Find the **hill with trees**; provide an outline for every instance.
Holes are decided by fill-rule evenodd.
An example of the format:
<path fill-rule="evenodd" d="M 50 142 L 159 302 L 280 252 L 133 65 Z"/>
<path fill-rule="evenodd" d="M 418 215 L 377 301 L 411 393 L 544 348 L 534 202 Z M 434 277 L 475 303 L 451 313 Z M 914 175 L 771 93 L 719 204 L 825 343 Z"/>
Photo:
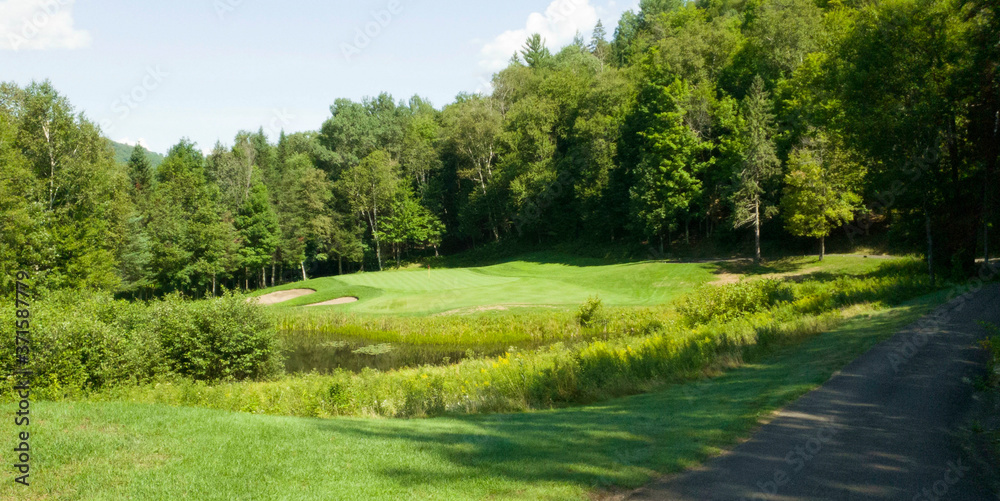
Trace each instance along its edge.
<path fill-rule="evenodd" d="M 786 247 L 810 239 L 817 253 L 830 234 L 852 239 L 883 235 L 900 251 L 926 253 L 930 273 L 966 277 L 996 241 L 1000 90 L 997 4 L 980 0 L 898 0 L 874 3 L 817 0 L 642 0 L 639 12 L 625 12 L 610 38 L 603 27 L 554 52 L 533 35 L 505 69 L 494 75 L 489 94 L 463 94 L 439 109 L 417 96 L 402 101 L 384 93 L 359 101 L 336 99 L 321 129 L 269 139 L 262 130 L 242 132 L 206 155 L 187 139 L 172 147 L 160 165 L 147 154 L 124 154 L 47 82 L 0 88 L 0 210 L 3 214 L 0 277 L 21 266 L 35 266 L 45 286 L 102 288 L 141 297 L 175 291 L 199 295 L 226 288 L 254 288 L 317 274 L 381 269 L 408 256 L 460 251 L 497 242 L 527 242 L 544 245 L 573 241 L 666 251 L 700 245 L 745 251 L 760 260 L 762 241 Z"/>
<path fill-rule="evenodd" d="M 127 163 L 131 157 L 135 149 L 143 147 L 140 145 L 134 146 L 113 141 L 110 141 L 115 154 L 115 159 L 120 163 Z M 144 153 L 154 169 L 157 167 L 164 161 L 164 156 L 161 154 L 143 149 Z"/>

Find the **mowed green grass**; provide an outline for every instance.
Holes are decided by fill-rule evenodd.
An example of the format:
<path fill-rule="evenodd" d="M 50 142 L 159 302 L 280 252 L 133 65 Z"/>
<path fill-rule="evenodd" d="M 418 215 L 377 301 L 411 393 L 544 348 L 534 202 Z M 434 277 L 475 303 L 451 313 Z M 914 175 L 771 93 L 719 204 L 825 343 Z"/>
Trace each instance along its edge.
<path fill-rule="evenodd" d="M 520 260 L 485 267 L 432 269 L 407 269 L 321 278 L 258 291 L 255 296 L 288 289 L 315 289 L 316 293 L 286 302 L 280 306 L 304 306 L 342 297 L 358 297 L 360 302 L 319 308 L 334 308 L 342 312 L 407 315 L 421 315 L 498 306 L 513 307 L 575 307 L 592 297 L 599 297 L 606 306 L 651 306 L 665 303 L 704 284 L 717 280 L 722 272 L 751 276 L 766 274 L 825 272 L 862 273 L 873 270 L 884 261 L 856 256 L 829 256 L 822 264 L 814 257 L 786 258 L 756 268 L 730 262 L 678 263 L 654 261 L 601 265 L 589 260 L 579 260 L 569 257 L 536 254 Z"/>
<path fill-rule="evenodd" d="M 882 312 L 856 310 L 857 316 L 840 328 L 786 348 L 765 359 L 711 379 L 664 387 L 658 391 L 590 406 L 521 414 L 450 417 L 420 420 L 286 418 L 194 409 L 115 403 L 32 403 L 32 486 L 25 488 L 8 479 L 0 484 L 0 499 L 87 499 L 92 500 L 145 499 L 320 499 L 324 500 L 469 499 L 585 499 L 596 491 L 637 487 L 659 474 L 682 470 L 731 445 L 754 429 L 760 418 L 809 391 L 866 350 L 944 301 L 945 291 Z M 13 421 L 0 420 L 0 446 L 9 451 L 15 446 Z"/>
<path fill-rule="evenodd" d="M 359 297 L 359 302 L 334 307 L 345 312 L 391 314 L 431 314 L 469 308 L 499 306 L 540 307 L 551 306 L 562 307 L 579 305 L 591 297 L 598 296 L 608 306 L 645 306 L 664 303 L 698 286 L 715 279 L 715 266 L 708 264 L 679 264 L 655 262 L 645 262 L 599 266 L 577 266 L 566 264 L 517 261 L 488 267 L 448 269 L 409 269 L 321 278 L 260 291 L 257 295 L 282 290 L 305 288 L 318 292 L 283 304 L 287 306 L 301 306 L 347 296 Z"/>

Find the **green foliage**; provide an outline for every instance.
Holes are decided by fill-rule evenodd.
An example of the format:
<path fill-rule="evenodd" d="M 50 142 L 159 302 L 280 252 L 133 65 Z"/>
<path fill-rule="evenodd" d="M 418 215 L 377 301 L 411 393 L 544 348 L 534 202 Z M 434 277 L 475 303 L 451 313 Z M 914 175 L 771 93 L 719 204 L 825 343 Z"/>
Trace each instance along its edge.
<path fill-rule="evenodd" d="M 244 297 L 232 294 L 210 300 L 196 302 L 182 299 L 177 293 L 150 303 L 117 300 L 107 293 L 89 293 L 78 291 L 56 291 L 32 303 L 32 347 L 29 368 L 34 371 L 33 388 L 46 398 L 77 397 L 87 393 L 126 385 L 152 383 L 180 378 L 206 381 L 260 379 L 273 377 L 282 371 L 281 350 L 272 319 L 257 305 L 248 303 Z M 15 365 L 14 343 L 5 343 L 0 348 L 3 369 L 10 375 Z M 13 323 L 4 323 L 0 332 L 13 339 Z M 12 379 L 6 379 L 4 385 L 12 385 Z"/>
<path fill-rule="evenodd" d="M 277 375 L 281 370 L 280 349 L 275 334 L 273 322 L 259 307 L 249 303 L 240 295 L 228 293 L 221 297 L 193 303 L 176 294 L 172 294 L 151 306 L 149 328 L 157 338 L 172 371 L 182 376 L 205 381 L 262 379 Z"/>
<path fill-rule="evenodd" d="M 115 289 L 119 284 L 116 268 L 117 253 L 123 244 L 123 231 L 130 209 L 130 202 L 126 194 L 127 177 L 122 166 L 114 161 L 111 149 L 97 127 L 83 116 L 76 114 L 71 104 L 46 81 L 21 88 L 13 84 L 0 85 L 0 151 L 6 172 L 0 176 L 0 197 L 3 225 L 20 233 L 3 236 L 16 247 L 0 252 L 17 261 L 4 264 L 4 268 L 33 268 L 40 282 L 52 288 L 75 287 Z M 16 202 L 10 199 L 11 195 L 24 198 Z M 5 196 L 12 188 L 19 191 Z"/>
<path fill-rule="evenodd" d="M 194 386 L 190 383 L 120 388 L 110 393 L 137 402 L 153 401 L 234 410 L 303 416 L 359 415 L 409 417 L 454 413 L 510 412 L 588 402 L 644 391 L 656 384 L 690 379 L 757 359 L 781 347 L 800 342 L 842 323 L 847 310 L 853 314 L 869 312 L 934 291 L 928 280 L 912 277 L 912 261 L 859 276 L 829 276 L 821 274 L 800 283 L 761 280 L 702 290 L 677 305 L 678 312 L 667 308 L 608 311 L 599 337 L 575 341 L 571 338 L 533 350 L 511 348 L 498 357 L 472 358 L 444 367 L 426 366 L 383 372 L 367 369 L 355 374 L 340 371 L 330 375 L 295 376 L 272 382 Z M 369 326 L 439 321 L 437 316 L 418 320 L 369 319 Z M 373 342 L 392 345 L 400 339 L 371 333 Z M 568 313 L 559 320 L 579 329 L 578 320 Z M 497 325 L 511 322 L 508 317 L 490 316 Z M 413 327 L 434 333 L 429 323 Z"/>
<path fill-rule="evenodd" d="M 683 81 L 678 79 L 667 85 L 652 85 L 640 95 L 640 113 L 644 114 L 645 129 L 639 132 L 643 142 L 641 149 L 643 159 L 637 167 L 637 181 L 630 193 L 633 207 L 633 219 L 640 225 L 642 233 L 650 237 L 661 237 L 669 230 L 676 230 L 682 221 L 686 223 L 692 219 L 697 210 L 695 205 L 702 195 L 703 186 L 700 175 L 712 163 L 704 160 L 704 154 L 708 147 L 688 125 L 689 112 L 682 107 L 689 99 L 690 91 Z"/>
<path fill-rule="evenodd" d="M 399 190 L 399 165 L 386 151 L 378 150 L 365 157 L 361 162 L 349 168 L 342 176 L 339 186 L 340 191 L 348 196 L 352 211 L 360 215 L 367 224 L 375 243 L 378 267 L 382 270 L 382 259 L 381 248 L 384 222 L 381 216 L 391 210 L 391 205 Z"/>
<path fill-rule="evenodd" d="M 419 248 L 432 247 L 436 249 L 440 244 L 444 228 L 441 222 L 428 210 L 417 202 L 408 190 L 402 190 L 396 195 L 396 199 L 392 204 L 390 213 L 382 219 L 380 233 L 378 239 L 392 246 L 393 251 L 398 267 L 403 252 L 411 246 Z"/>
<path fill-rule="evenodd" d="M 529 37 L 520 53 L 529 67 L 534 68 L 539 68 L 546 64 L 552 56 L 545 44 L 544 40 L 540 34 L 535 33 Z"/>
<path fill-rule="evenodd" d="M 852 221 L 855 212 L 861 209 L 861 196 L 857 193 L 864 176 L 864 168 L 851 161 L 839 147 L 821 133 L 814 139 L 809 139 L 793 151 L 788 163 L 788 173 L 785 178 L 785 190 L 782 205 L 786 218 L 786 227 L 793 235 L 818 238 L 825 238 L 836 228 Z"/>
<path fill-rule="evenodd" d="M 136 193 L 141 193 L 151 188 L 153 175 L 153 166 L 147 154 L 148 153 L 141 145 L 137 145 L 133 150 L 127 162 L 128 172 L 130 183 L 130 188 Z"/>
<path fill-rule="evenodd" d="M 274 145 L 263 132 L 238 132 L 231 147 L 219 143 L 206 159 L 188 140 L 176 145 L 159 168 L 140 147 L 123 154 L 46 82 L 21 87 L 5 83 L 0 94 L 0 154 L 10 169 L 0 181 L 5 244 L 0 256 L 3 268 L 35 267 L 47 285 L 115 290 L 134 297 L 180 290 L 197 295 L 224 286 L 265 286 L 295 278 L 383 267 L 385 245 L 397 259 L 494 245 L 554 245 L 572 242 L 636 248 L 659 244 L 661 253 L 741 253 L 753 227 L 755 259 L 760 260 L 762 226 L 767 232 L 765 246 L 793 248 L 799 235 L 822 238 L 849 221 L 853 210 L 872 206 L 871 220 L 847 227 L 850 238 L 892 239 L 894 250 L 927 252 L 931 268 L 969 276 L 997 224 L 997 114 L 1000 110 L 996 10 L 988 1 L 898 0 L 869 4 L 800 0 L 643 0 L 636 11 L 624 12 L 610 41 L 603 24 L 596 26 L 589 43 L 580 36 L 558 51 L 534 33 L 507 67 L 493 76 L 491 93 L 460 95 L 439 110 L 418 96 L 398 101 L 386 92 L 357 101 L 337 98 L 320 130 L 282 135 Z M 786 232 L 765 222 L 784 207 Z M 29 195 L 23 202 L 12 194 L 19 190 Z"/>
<path fill-rule="evenodd" d="M 143 305 L 117 300 L 104 293 L 66 292 L 52 292 L 42 301 L 35 301 L 32 306 L 33 320 L 32 345 L 36 349 L 31 353 L 29 367 L 35 374 L 32 386 L 51 398 L 77 395 L 81 392 L 130 383 L 141 383 L 169 373 L 155 338 L 148 334 Z M 0 350 L 6 373 L 12 373 L 15 359 L 13 343 L 6 343 Z M 3 331 L 13 339 L 13 334 L 5 324 Z"/>
<path fill-rule="evenodd" d="M 987 330 L 989 337 L 981 342 L 982 347 L 987 351 L 987 367 L 986 384 L 990 387 L 996 387 L 1000 386 L 1000 327 L 991 323 L 982 323 Z"/>
<path fill-rule="evenodd" d="M 132 146 L 112 141 L 110 142 L 113 149 L 115 160 L 119 163 L 124 164 L 128 164 L 134 155 L 134 151 L 142 146 Z M 161 164 L 164 159 L 163 155 L 158 153 L 143 149 L 143 153 L 147 161 L 149 162 L 152 169 L 156 168 Z"/>
<path fill-rule="evenodd" d="M 779 280 L 766 279 L 762 280 L 742 281 L 737 283 L 718 286 L 704 286 L 694 293 L 684 298 L 677 306 L 678 311 L 690 325 L 695 325 L 712 321 L 725 322 L 737 316 L 763 311 L 784 303 L 790 302 L 794 298 L 791 286 Z"/>
<path fill-rule="evenodd" d="M 243 266 L 252 270 L 260 270 L 271 263 L 272 257 L 279 243 L 278 228 L 278 219 L 272 208 L 266 186 L 258 180 L 250 185 L 249 194 L 235 216 L 234 227 L 241 238 L 240 255 Z"/>
<path fill-rule="evenodd" d="M 597 296 L 589 298 L 586 302 L 579 306 L 576 316 L 578 323 L 583 327 L 590 327 L 596 322 L 597 322 L 602 313 L 602 308 L 603 304 L 601 299 Z"/>
<path fill-rule="evenodd" d="M 769 185 L 780 172 L 781 165 L 778 158 L 774 141 L 775 125 L 769 93 L 765 89 L 763 80 L 759 75 L 755 78 L 749 93 L 744 100 L 741 112 L 740 126 L 737 130 L 737 151 L 739 168 L 736 172 L 733 195 L 734 215 L 733 222 L 736 227 L 753 226 L 755 231 L 755 262 L 759 263 L 761 259 L 760 242 L 760 228 L 763 222 L 773 216 L 774 209 L 768 202 Z"/>

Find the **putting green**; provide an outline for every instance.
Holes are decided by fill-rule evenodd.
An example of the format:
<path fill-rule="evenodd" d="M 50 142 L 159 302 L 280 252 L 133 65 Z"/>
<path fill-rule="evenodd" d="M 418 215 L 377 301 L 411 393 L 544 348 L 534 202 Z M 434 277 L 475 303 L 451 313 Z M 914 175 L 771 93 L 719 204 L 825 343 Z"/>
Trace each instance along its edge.
<path fill-rule="evenodd" d="M 593 266 L 516 261 L 488 267 L 449 269 L 411 269 L 349 275 L 316 279 L 258 292 L 263 294 L 292 289 L 315 289 L 317 293 L 285 302 L 282 306 L 303 306 L 348 296 L 360 298 L 358 302 L 318 308 L 336 308 L 344 312 L 386 314 L 434 314 L 487 307 L 573 307 L 597 295 L 609 306 L 643 306 L 659 304 L 702 284 L 714 280 L 715 265 L 648 262 Z"/>

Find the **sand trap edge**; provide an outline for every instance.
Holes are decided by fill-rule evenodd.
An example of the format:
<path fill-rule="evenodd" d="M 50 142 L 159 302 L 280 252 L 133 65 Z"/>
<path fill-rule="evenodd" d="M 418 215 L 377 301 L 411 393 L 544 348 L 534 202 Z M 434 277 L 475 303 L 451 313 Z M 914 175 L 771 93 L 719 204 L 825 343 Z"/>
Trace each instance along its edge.
<path fill-rule="evenodd" d="M 301 297 L 316 293 L 318 291 L 311 289 L 294 289 L 292 290 L 279 291 L 256 297 L 248 298 L 247 302 L 256 302 L 261 305 L 273 305 L 289 301 Z"/>
<path fill-rule="evenodd" d="M 357 302 L 360 300 L 356 297 L 343 297 L 319 303 L 305 305 L 305 307 L 311 307 L 330 306 L 346 304 Z"/>

